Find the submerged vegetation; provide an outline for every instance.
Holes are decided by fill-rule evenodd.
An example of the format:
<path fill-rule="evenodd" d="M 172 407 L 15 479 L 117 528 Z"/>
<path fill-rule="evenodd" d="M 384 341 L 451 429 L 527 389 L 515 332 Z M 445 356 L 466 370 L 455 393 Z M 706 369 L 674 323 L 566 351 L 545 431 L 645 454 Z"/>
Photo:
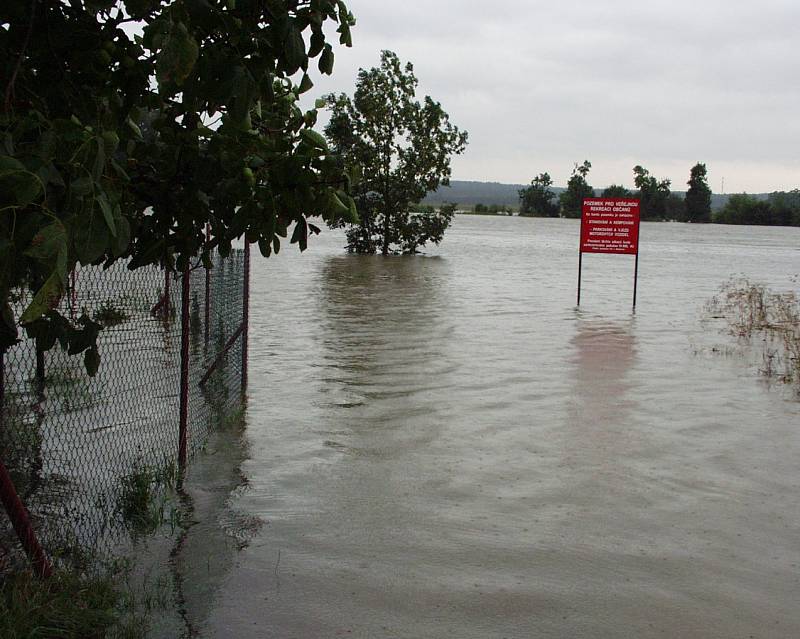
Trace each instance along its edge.
<path fill-rule="evenodd" d="M 731 334 L 752 344 L 757 336 L 763 364 L 760 370 L 764 375 L 793 385 L 800 394 L 800 301 L 794 291 L 776 293 L 761 284 L 752 282 L 745 278 L 736 278 L 723 285 L 719 293 L 708 303 L 707 310 L 709 316 L 726 320 Z"/>
<path fill-rule="evenodd" d="M 93 318 L 98 322 L 105 327 L 109 327 L 117 325 L 128 320 L 129 316 L 124 309 L 118 307 L 110 300 L 103 303 L 95 312 Z"/>
<path fill-rule="evenodd" d="M 160 527 L 166 520 L 165 514 L 167 502 L 165 489 L 174 485 L 176 476 L 176 470 L 173 464 L 167 464 L 161 469 L 145 465 L 137 461 L 132 472 L 122 478 L 116 509 L 120 517 L 134 535 L 150 534 Z"/>
<path fill-rule="evenodd" d="M 88 575 L 72 570 L 57 570 L 50 579 L 41 580 L 29 572 L 13 572 L 0 575 L 0 636 L 7 639 L 53 638 L 68 639 L 140 639 L 146 636 L 148 629 L 147 616 L 152 610 L 165 608 L 168 604 L 165 583 L 147 584 L 140 593 L 125 578 L 126 569 L 118 568 L 99 574 Z"/>

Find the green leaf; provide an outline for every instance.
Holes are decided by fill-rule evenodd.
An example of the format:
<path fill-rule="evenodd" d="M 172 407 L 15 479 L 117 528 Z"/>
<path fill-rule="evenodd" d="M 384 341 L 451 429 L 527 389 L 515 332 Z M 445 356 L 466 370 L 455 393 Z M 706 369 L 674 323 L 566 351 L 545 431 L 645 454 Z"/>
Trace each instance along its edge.
<path fill-rule="evenodd" d="M 117 231 L 111 206 L 108 201 L 107 196 L 101 192 L 95 199 L 101 208 L 107 227 L 115 239 L 117 235 Z"/>
<path fill-rule="evenodd" d="M 321 109 L 327 106 L 327 102 L 325 99 L 321 98 L 317 98 L 315 101 L 315 108 L 317 109 Z"/>
<path fill-rule="evenodd" d="M 90 348 L 85 352 L 84 359 L 84 364 L 88 375 L 91 377 L 95 376 L 99 368 L 101 360 L 99 352 L 96 345 Z"/>
<path fill-rule="evenodd" d="M 327 152 L 329 150 L 327 142 L 321 134 L 311 129 L 303 129 L 300 133 L 301 138 L 308 142 L 312 147 L 321 149 Z"/>
<path fill-rule="evenodd" d="M 73 194 L 74 195 L 80 197 L 90 194 L 94 188 L 94 183 L 92 178 L 88 176 L 83 176 L 73 180 L 70 184 L 70 188 Z"/>
<path fill-rule="evenodd" d="M 169 83 L 174 83 L 180 87 L 192 71 L 199 55 L 199 47 L 183 23 L 177 22 L 168 35 L 163 47 L 158 55 L 156 70 L 157 79 L 160 86 Z"/>
<path fill-rule="evenodd" d="M 335 218 L 349 217 L 350 212 L 350 208 L 341 201 L 340 197 L 335 192 L 331 191 L 329 198 L 329 205 Z"/>
<path fill-rule="evenodd" d="M 304 73 L 301 82 L 299 86 L 299 93 L 301 94 L 306 92 L 310 90 L 314 85 L 307 73 Z"/>
<path fill-rule="evenodd" d="M 14 319 L 14 315 L 10 306 L 6 301 L 0 309 L 0 351 L 4 351 L 18 341 L 18 331 Z"/>
<path fill-rule="evenodd" d="M 303 64 L 306 59 L 305 43 L 302 36 L 301 32 L 292 21 L 289 27 L 284 45 L 284 54 L 288 73 L 291 74 L 298 70 Z"/>
<path fill-rule="evenodd" d="M 79 261 L 84 265 L 93 263 L 103 256 L 109 243 L 109 234 L 107 226 L 98 220 L 98 216 L 89 214 L 81 216 L 77 221 L 73 230 L 76 254 Z"/>
<path fill-rule="evenodd" d="M 40 289 L 35 294 L 33 299 L 20 318 L 20 323 L 24 324 L 32 322 L 38 319 L 57 306 L 63 293 L 63 283 L 57 272 L 53 272 L 47 279 Z"/>
<path fill-rule="evenodd" d="M 131 225 L 125 217 L 120 216 L 116 218 L 115 224 L 117 230 L 117 234 L 112 241 L 112 255 L 115 257 L 119 257 L 126 252 L 130 244 L 131 236 Z"/>
<path fill-rule="evenodd" d="M 35 174 L 27 170 L 21 162 L 9 156 L 0 156 L 0 203 L 7 203 L 18 206 L 25 206 L 37 200 L 43 193 L 41 180 Z"/>
<path fill-rule="evenodd" d="M 269 240 L 263 237 L 258 240 L 258 246 L 260 251 L 262 255 L 266 258 L 270 257 L 271 253 L 271 245 Z"/>
<path fill-rule="evenodd" d="M 93 177 L 95 181 L 99 181 L 104 172 L 106 163 L 105 143 L 102 137 L 98 136 L 95 141 L 97 149 L 93 169 Z"/>
<path fill-rule="evenodd" d="M 328 75 L 332 74 L 334 63 L 334 54 L 330 44 L 326 44 L 324 49 L 319 58 L 318 67 L 321 73 Z"/>
<path fill-rule="evenodd" d="M 60 221 L 56 221 L 44 227 L 34 236 L 24 254 L 30 257 L 38 260 L 47 262 L 56 257 L 59 252 L 67 249 L 67 234 L 66 229 Z"/>
<path fill-rule="evenodd" d="M 289 243 L 298 243 L 301 252 L 306 250 L 308 233 L 307 223 L 304 217 L 300 217 L 295 226 Z"/>
<path fill-rule="evenodd" d="M 128 127 L 133 133 L 135 137 L 139 140 L 143 139 L 142 133 L 140 128 L 131 118 L 127 118 L 125 123 Z"/>

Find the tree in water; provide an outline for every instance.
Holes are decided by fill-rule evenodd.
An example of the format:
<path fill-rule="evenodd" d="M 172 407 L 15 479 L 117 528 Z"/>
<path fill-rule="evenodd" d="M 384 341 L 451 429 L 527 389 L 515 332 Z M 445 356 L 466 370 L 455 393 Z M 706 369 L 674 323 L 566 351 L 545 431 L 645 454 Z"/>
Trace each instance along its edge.
<path fill-rule="evenodd" d="M 212 251 L 228 254 L 234 241 L 244 236 L 266 255 L 279 251 L 283 237 L 305 249 L 309 235 L 319 231 L 308 219 L 317 215 L 327 222 L 356 210 L 347 193 L 342 161 L 331 152 L 323 136 L 314 130 L 318 110 L 302 110 L 298 98 L 312 87 L 313 68 L 330 75 L 334 62 L 333 46 L 324 28 L 334 22 L 340 44 L 350 47 L 354 18 L 343 1 L 282 2 L 272 1 L 157 2 L 153 0 L 52 1 L 3 0 L 0 6 L 0 68 L 4 69 L 0 102 L 0 340 L 0 354 L 17 342 L 21 326 L 43 351 L 59 344 L 71 354 L 83 353 L 87 372 L 94 374 L 101 360 L 96 341 L 100 326 L 85 314 L 76 321 L 59 313 L 58 306 L 75 265 L 105 264 L 125 259 L 130 269 L 153 264 L 181 272 L 199 255 L 208 267 Z M 26 307 L 13 303 L 19 288 L 28 290 Z M 135 20 L 137 34 L 126 27 Z"/>
<path fill-rule="evenodd" d="M 567 184 L 567 189 L 560 195 L 561 213 L 563 217 L 572 218 L 581 218 L 582 210 L 583 199 L 594 198 L 594 190 L 588 183 L 586 178 L 591 168 L 591 163 L 586 159 L 581 165 L 575 164 L 570 178 Z"/>
<path fill-rule="evenodd" d="M 711 222 L 711 190 L 708 185 L 707 178 L 707 170 L 705 164 L 701 163 L 697 163 L 691 170 L 688 183 L 689 188 L 685 196 L 686 217 L 688 222 L 703 223 L 707 223 Z"/>
<path fill-rule="evenodd" d="M 468 135 L 450 123 L 448 115 L 437 102 L 427 95 L 421 103 L 415 99 L 417 81 L 411 63 L 402 64 L 395 52 L 382 51 L 380 67 L 359 71 L 355 92 L 352 98 L 344 94 L 326 96 L 332 115 L 325 131 L 333 150 L 343 155 L 353 178 L 351 186 L 358 214 L 358 222 L 338 221 L 331 225 L 347 227 L 347 249 L 351 252 L 370 254 L 414 253 L 428 242 L 439 244 L 453 216 L 454 207 L 443 206 L 437 211 L 411 212 L 411 205 L 422 200 L 427 193 L 449 183 L 451 155 L 463 153 Z"/>
<path fill-rule="evenodd" d="M 667 219 L 667 199 L 669 198 L 671 181 L 669 179 L 657 180 L 654 176 L 650 175 L 648 170 L 637 164 L 633 170 L 635 179 L 634 183 L 639 192 L 641 219 L 646 220 L 660 220 Z"/>
<path fill-rule="evenodd" d="M 535 177 L 531 182 L 530 186 L 519 190 L 520 204 L 520 216 L 543 217 L 559 217 L 559 207 L 555 200 L 555 195 L 550 188 L 553 183 L 549 174 L 545 172 Z"/>
<path fill-rule="evenodd" d="M 633 194 L 625 187 L 621 185 L 612 184 L 604 189 L 601 194 L 601 197 L 606 198 L 627 198 L 629 199 L 633 197 Z"/>

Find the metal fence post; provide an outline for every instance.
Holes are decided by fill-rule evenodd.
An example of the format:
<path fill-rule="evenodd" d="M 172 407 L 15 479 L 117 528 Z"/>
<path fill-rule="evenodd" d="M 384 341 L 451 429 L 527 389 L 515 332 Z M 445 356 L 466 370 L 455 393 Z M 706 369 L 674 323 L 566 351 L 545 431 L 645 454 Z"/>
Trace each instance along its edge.
<path fill-rule="evenodd" d="M 35 376 L 37 399 L 40 403 L 44 401 L 45 385 L 45 378 L 46 374 L 45 365 L 45 358 L 44 351 L 40 348 L 38 340 L 37 338 L 35 346 L 36 360 L 36 371 Z"/>
<path fill-rule="evenodd" d="M 170 296 L 170 270 L 165 267 L 164 269 L 165 275 L 164 299 L 163 314 L 163 318 L 166 323 L 169 320 L 170 314 L 172 308 Z"/>
<path fill-rule="evenodd" d="M 37 575 L 42 578 L 49 578 L 52 574 L 52 567 L 37 539 L 26 510 L 17 492 L 12 479 L 1 459 L 0 462 L 0 498 L 17 535 Z"/>
<path fill-rule="evenodd" d="M 204 324 L 205 328 L 204 333 L 204 345 L 207 350 L 210 338 L 210 305 L 211 297 L 210 293 L 211 287 L 211 269 L 205 267 L 205 303 Z M 210 231 L 210 225 L 206 223 L 206 229 L 205 233 L 206 237 L 206 242 L 209 243 L 211 238 Z"/>
<path fill-rule="evenodd" d="M 188 262 L 182 273 L 181 327 L 180 372 L 180 402 L 178 463 L 181 470 L 185 469 L 187 458 L 188 403 L 189 381 L 189 345 L 190 331 L 189 308 L 190 286 L 190 272 Z"/>
<path fill-rule="evenodd" d="M 5 352 L 0 350 L 0 435 L 2 435 L 4 428 L 4 423 L 5 415 L 4 417 L 5 399 L 5 377 L 4 362 Z"/>
<path fill-rule="evenodd" d="M 242 366 L 241 387 L 242 393 L 246 393 L 248 381 L 248 352 L 249 330 L 249 307 L 250 285 L 250 246 L 249 242 L 245 237 L 244 252 L 243 302 L 242 315 L 242 326 L 243 328 L 241 337 L 242 341 Z"/>

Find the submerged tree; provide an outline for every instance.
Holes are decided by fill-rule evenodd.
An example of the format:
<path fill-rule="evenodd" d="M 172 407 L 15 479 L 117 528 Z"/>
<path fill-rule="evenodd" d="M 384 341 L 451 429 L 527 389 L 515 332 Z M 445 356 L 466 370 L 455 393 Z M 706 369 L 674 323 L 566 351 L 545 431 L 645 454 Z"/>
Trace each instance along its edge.
<path fill-rule="evenodd" d="M 625 187 L 621 185 L 612 184 L 605 188 L 601 193 L 601 197 L 606 198 L 633 198 L 633 193 Z"/>
<path fill-rule="evenodd" d="M 701 163 L 697 163 L 691 170 L 689 179 L 687 183 L 689 187 L 685 196 L 686 222 L 705 223 L 711 222 L 711 190 L 708 185 L 707 178 L 707 172 L 705 164 Z"/>
<path fill-rule="evenodd" d="M 226 254 L 234 240 L 244 235 L 266 255 L 280 248 L 280 239 L 294 223 L 292 241 L 305 249 L 311 215 L 330 220 L 351 213 L 342 167 L 321 135 L 312 130 L 318 114 L 298 108 L 299 95 L 311 88 L 310 68 L 315 58 L 320 73 L 332 72 L 334 53 L 324 29 L 334 21 L 340 43 L 349 46 L 353 18 L 342 1 L 276 2 L 218 0 L 159 2 L 148 0 L 43 1 L 5 0 L 0 5 L 0 89 L 2 93 L 0 179 L 0 353 L 16 342 L 20 323 L 43 350 L 58 341 L 73 354 L 84 352 L 87 369 L 94 372 L 100 360 L 94 340 L 100 327 L 86 316 L 74 324 L 56 311 L 75 264 L 106 264 L 126 257 L 130 268 L 159 263 L 168 268 L 185 268 L 193 255 L 207 258 L 214 247 Z M 13 289 L 29 288 L 28 306 L 10 305 Z M 136 20 L 141 36 L 122 27 Z M 299 87 L 290 79 L 300 76 Z"/>
<path fill-rule="evenodd" d="M 543 217 L 559 217 L 559 207 L 555 200 L 555 195 L 550 188 L 553 183 L 549 174 L 545 172 L 535 177 L 529 186 L 519 190 L 520 204 L 520 216 Z"/>
<path fill-rule="evenodd" d="M 434 212 L 412 213 L 409 206 L 450 179 L 450 156 L 462 153 L 466 146 L 467 134 L 450 123 L 448 115 L 437 102 L 427 95 L 421 103 L 414 98 L 418 81 L 409 62 L 404 67 L 394 52 L 382 51 L 380 67 L 359 71 L 353 99 L 345 94 L 326 96 L 332 115 L 325 132 L 334 150 L 344 155 L 352 171 L 360 170 L 360 175 L 354 175 L 352 187 L 358 214 L 358 221 L 336 222 L 334 226 L 347 226 L 348 251 L 360 253 L 413 253 L 428 242 L 439 243 L 452 218 L 452 212 L 445 206 Z"/>
<path fill-rule="evenodd" d="M 582 210 L 583 200 L 594 197 L 594 190 L 588 183 L 586 178 L 591 168 L 591 163 L 586 159 L 581 165 L 575 164 L 570 178 L 568 181 L 566 190 L 560 194 L 561 216 L 569 218 L 580 218 L 582 214 Z"/>
<path fill-rule="evenodd" d="M 657 180 L 654 176 L 650 175 L 648 170 L 639 165 L 633 168 L 635 185 L 639 192 L 641 219 L 646 220 L 660 220 L 667 219 L 667 200 L 670 194 L 670 179 Z"/>

